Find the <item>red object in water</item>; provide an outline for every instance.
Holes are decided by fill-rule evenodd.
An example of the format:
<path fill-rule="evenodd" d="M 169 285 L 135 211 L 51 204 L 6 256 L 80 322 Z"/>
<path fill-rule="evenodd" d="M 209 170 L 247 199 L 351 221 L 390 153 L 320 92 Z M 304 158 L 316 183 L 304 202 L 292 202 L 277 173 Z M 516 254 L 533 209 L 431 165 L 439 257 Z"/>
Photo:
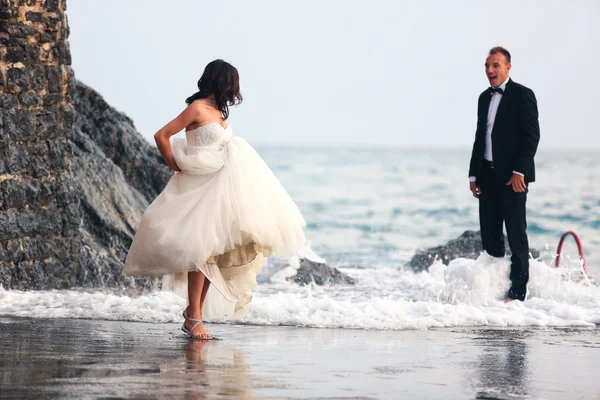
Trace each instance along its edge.
<path fill-rule="evenodd" d="M 583 262 L 583 271 L 587 274 L 586 264 L 582 245 L 580 240 L 576 233 L 572 231 L 566 231 L 562 236 L 559 242 L 558 246 L 556 259 L 555 264 L 557 269 L 559 267 L 560 257 L 563 243 L 565 238 L 569 235 L 573 236 L 578 248 L 580 258 Z"/>

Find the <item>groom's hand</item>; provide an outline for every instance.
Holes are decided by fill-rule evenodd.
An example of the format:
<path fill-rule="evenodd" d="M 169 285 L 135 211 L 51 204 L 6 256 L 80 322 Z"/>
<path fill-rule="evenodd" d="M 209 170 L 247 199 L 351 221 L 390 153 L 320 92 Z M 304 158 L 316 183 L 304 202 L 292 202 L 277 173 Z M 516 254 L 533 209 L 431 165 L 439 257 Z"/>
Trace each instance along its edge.
<path fill-rule="evenodd" d="M 526 188 L 526 185 L 524 181 L 524 176 L 514 173 L 513 174 L 511 178 L 506 185 L 511 185 L 514 192 L 520 193 L 525 192 Z"/>
<path fill-rule="evenodd" d="M 478 198 L 481 193 L 481 190 L 479 186 L 477 186 L 475 182 L 470 182 L 470 189 L 473 195 L 473 197 Z"/>

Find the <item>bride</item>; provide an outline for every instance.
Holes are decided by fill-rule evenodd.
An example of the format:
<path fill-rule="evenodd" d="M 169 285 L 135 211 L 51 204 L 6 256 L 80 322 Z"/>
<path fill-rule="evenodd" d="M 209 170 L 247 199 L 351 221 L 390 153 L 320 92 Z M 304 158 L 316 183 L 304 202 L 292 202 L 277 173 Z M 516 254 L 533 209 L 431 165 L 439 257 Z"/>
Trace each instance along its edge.
<path fill-rule="evenodd" d="M 238 70 L 224 60 L 215 60 L 207 65 L 198 83 L 198 91 L 186 100 L 187 108 L 154 135 L 159 150 L 170 168 L 176 172 L 165 188 L 146 210 L 139 225 L 125 263 L 125 273 L 131 276 L 157 276 L 187 273 L 189 306 L 183 311 L 184 321 L 182 328 L 192 338 L 212 339 L 202 324 L 203 308 L 211 283 L 228 302 L 235 303 L 235 316 L 242 316 L 251 298 L 251 291 L 256 285 L 256 275 L 266 264 L 266 257 L 272 254 L 285 258 L 293 256 L 305 243 L 303 228 L 306 224 L 298 208 L 277 179 L 261 158 L 245 140 L 232 136 L 232 128 L 228 124 L 229 106 L 241 103 Z M 174 139 L 172 147 L 169 138 L 185 128 L 186 139 Z"/>

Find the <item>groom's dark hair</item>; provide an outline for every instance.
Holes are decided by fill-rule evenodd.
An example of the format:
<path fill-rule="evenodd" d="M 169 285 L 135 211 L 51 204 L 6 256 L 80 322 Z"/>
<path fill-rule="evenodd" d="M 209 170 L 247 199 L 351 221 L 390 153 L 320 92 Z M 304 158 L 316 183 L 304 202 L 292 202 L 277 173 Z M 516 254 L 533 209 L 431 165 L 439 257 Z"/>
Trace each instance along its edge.
<path fill-rule="evenodd" d="M 490 49 L 489 54 L 490 55 L 497 54 L 495 53 L 500 53 L 504 55 L 506 59 L 509 64 L 511 63 L 511 55 L 509 51 L 503 47 L 501 46 L 497 46 Z"/>

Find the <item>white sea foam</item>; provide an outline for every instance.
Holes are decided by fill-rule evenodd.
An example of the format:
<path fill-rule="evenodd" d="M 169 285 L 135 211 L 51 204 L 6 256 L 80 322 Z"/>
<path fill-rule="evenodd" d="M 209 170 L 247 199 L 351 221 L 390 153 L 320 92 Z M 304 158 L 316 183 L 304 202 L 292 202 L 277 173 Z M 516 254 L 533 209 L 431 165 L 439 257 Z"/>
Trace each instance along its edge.
<path fill-rule="evenodd" d="M 374 269 L 343 269 L 357 280 L 356 286 L 330 287 L 298 286 L 283 279 L 260 284 L 256 290 L 247 316 L 239 320 L 213 320 L 219 322 L 264 325 L 281 325 L 334 328 L 377 329 L 393 330 L 464 326 L 591 326 L 600 323 L 600 289 L 586 278 L 576 269 L 552 268 L 540 261 L 531 261 L 529 292 L 527 302 L 503 303 L 502 299 L 510 284 L 508 277 L 509 260 L 496 260 L 483 254 L 478 260 L 457 259 L 446 266 L 436 262 L 428 272 L 416 273 L 388 268 Z M 83 318 L 136 321 L 160 323 L 181 321 L 181 311 L 186 305 L 185 299 L 166 291 L 134 297 L 106 293 L 69 290 L 63 291 L 11 291 L 0 289 L 0 315 L 42 318 Z"/>

